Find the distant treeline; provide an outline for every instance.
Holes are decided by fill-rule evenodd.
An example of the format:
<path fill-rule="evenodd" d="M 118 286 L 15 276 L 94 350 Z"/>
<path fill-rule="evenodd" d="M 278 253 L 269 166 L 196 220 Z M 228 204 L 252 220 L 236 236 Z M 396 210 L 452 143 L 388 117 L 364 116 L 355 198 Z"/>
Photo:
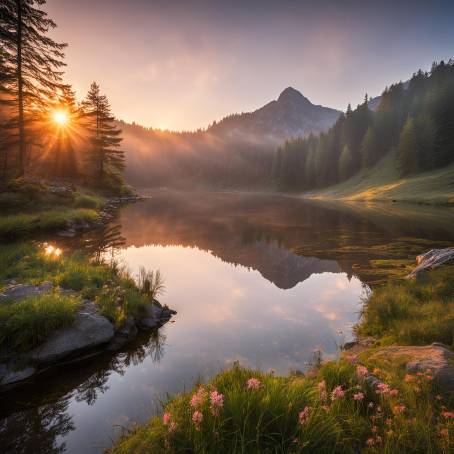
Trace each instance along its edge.
<path fill-rule="evenodd" d="M 101 94 L 98 84 L 93 83 L 84 101 L 79 105 L 70 86 L 63 81 L 64 50 L 67 45 L 53 41 L 47 32 L 57 26 L 42 8 L 47 3 L 43 0 L 1 0 L 0 5 L 0 183 L 7 185 L 9 180 L 28 175 L 74 179 L 116 191 L 122 184 L 122 173 L 124 166 L 124 152 L 120 149 L 121 131 L 115 125 L 107 97 Z"/>
<path fill-rule="evenodd" d="M 367 94 L 363 103 L 353 111 L 349 105 L 347 110 L 327 132 L 305 138 L 286 141 L 275 153 L 271 173 L 271 178 L 274 185 L 283 190 L 304 190 L 332 185 L 344 181 L 363 169 L 372 167 L 390 151 L 395 150 L 397 154 L 400 176 L 405 176 L 445 166 L 454 162 L 454 60 L 447 62 L 434 63 L 430 72 L 417 71 L 408 83 L 398 83 L 386 88 L 375 111 L 369 110 Z"/>

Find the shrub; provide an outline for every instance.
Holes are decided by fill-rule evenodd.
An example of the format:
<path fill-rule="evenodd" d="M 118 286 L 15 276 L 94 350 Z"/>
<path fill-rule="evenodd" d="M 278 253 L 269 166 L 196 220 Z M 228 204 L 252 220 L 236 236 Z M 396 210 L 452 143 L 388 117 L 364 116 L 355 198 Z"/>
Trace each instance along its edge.
<path fill-rule="evenodd" d="M 164 280 L 159 270 L 155 271 L 147 271 L 143 266 L 139 268 L 138 282 L 138 286 L 142 293 L 148 296 L 152 300 L 156 300 L 158 296 L 162 294 L 165 289 Z"/>

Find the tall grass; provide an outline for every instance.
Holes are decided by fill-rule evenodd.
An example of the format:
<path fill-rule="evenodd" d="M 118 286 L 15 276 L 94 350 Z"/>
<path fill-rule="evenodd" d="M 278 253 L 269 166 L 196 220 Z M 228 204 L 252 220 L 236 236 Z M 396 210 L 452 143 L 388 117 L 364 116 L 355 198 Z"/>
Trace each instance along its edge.
<path fill-rule="evenodd" d="M 70 325 L 74 320 L 76 312 L 80 305 L 80 298 L 65 295 L 56 292 L 45 294 L 35 297 L 25 299 L 19 302 L 2 302 L 0 305 L 0 350 L 26 351 L 38 345 L 43 341 L 55 330 L 61 327 Z"/>
<path fill-rule="evenodd" d="M 142 293 L 148 296 L 152 300 L 156 300 L 158 296 L 162 295 L 165 290 L 164 280 L 161 274 L 160 270 L 152 271 L 147 271 L 143 266 L 139 268 L 138 281 L 138 286 Z"/>
<path fill-rule="evenodd" d="M 454 347 L 454 267 L 444 267 L 426 273 L 416 280 L 403 281 L 398 283 L 390 283 L 375 289 L 366 301 L 364 305 L 362 321 L 357 328 L 357 333 L 361 335 L 369 335 L 389 338 L 387 341 L 410 345 L 421 345 L 437 341 Z"/>
<path fill-rule="evenodd" d="M 340 362 L 330 362 L 305 377 L 282 377 L 236 366 L 219 374 L 206 384 L 197 385 L 190 392 L 177 395 L 165 404 L 162 416 L 153 418 L 144 427 L 138 427 L 119 441 L 112 450 L 113 454 L 160 452 L 217 454 L 222 453 L 356 453 L 360 452 L 383 453 L 449 453 L 453 447 L 454 425 L 443 400 L 432 399 L 432 382 L 426 378 L 430 375 L 412 376 L 411 382 L 395 379 L 397 387 L 390 387 L 380 394 L 370 387 L 353 366 Z M 381 377 L 382 371 L 374 371 Z"/>

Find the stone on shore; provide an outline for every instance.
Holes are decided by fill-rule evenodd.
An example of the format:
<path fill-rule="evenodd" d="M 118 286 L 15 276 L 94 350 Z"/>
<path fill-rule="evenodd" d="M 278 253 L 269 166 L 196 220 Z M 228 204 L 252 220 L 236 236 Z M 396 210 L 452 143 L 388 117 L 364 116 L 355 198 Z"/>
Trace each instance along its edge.
<path fill-rule="evenodd" d="M 52 283 L 46 281 L 36 286 L 31 284 L 12 284 L 5 287 L 0 295 L 0 301 L 10 300 L 15 301 L 25 298 L 38 296 L 50 291 L 53 289 Z"/>
<path fill-rule="evenodd" d="M 31 353 L 31 358 L 39 363 L 48 363 L 53 362 L 80 351 L 108 343 L 114 337 L 114 327 L 107 318 L 99 314 L 93 302 L 85 300 L 82 308 L 78 313 L 75 321 L 71 326 L 59 329 L 52 334 L 43 344 L 35 349 Z"/>
<path fill-rule="evenodd" d="M 449 248 L 439 249 L 433 249 L 424 254 L 420 255 L 416 257 L 416 263 L 417 265 L 410 274 L 407 275 L 407 279 L 411 279 L 415 278 L 422 272 L 450 263 L 454 263 L 454 246 Z"/>

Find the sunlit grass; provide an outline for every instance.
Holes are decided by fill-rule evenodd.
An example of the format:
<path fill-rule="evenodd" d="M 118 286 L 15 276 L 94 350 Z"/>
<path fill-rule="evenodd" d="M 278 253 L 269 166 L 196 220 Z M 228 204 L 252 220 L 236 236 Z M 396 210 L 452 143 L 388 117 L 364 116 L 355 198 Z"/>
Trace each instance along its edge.
<path fill-rule="evenodd" d="M 28 298 L 18 302 L 4 302 L 0 303 L 0 350 L 4 350 L 25 351 L 40 344 L 44 340 L 55 330 L 61 327 L 70 325 L 74 321 L 76 312 L 82 301 L 78 297 L 63 295 L 57 292 L 52 292 L 35 297 Z"/>
<path fill-rule="evenodd" d="M 363 318 L 357 329 L 358 334 L 386 337 L 397 343 L 409 345 L 422 345 L 437 341 L 454 347 L 454 267 L 444 267 L 439 269 L 428 272 L 417 280 L 402 281 L 397 283 L 389 283 L 381 287 L 377 287 L 365 302 L 363 313 Z"/>

